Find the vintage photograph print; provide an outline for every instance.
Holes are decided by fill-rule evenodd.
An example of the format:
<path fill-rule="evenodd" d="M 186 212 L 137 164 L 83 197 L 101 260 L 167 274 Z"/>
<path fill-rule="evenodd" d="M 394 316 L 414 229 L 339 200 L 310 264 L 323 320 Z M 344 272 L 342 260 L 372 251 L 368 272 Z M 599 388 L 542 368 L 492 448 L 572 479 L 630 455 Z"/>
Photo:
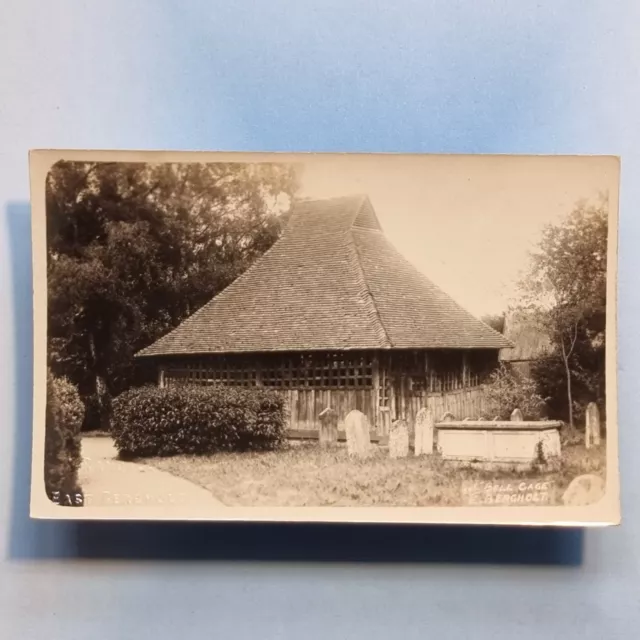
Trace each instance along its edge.
<path fill-rule="evenodd" d="M 34 286 L 34 422 L 31 515 L 39 518 L 385 522 L 554 525 L 608 525 L 620 521 L 616 389 L 616 280 L 619 161 L 616 157 L 212 153 L 57 151 L 31 152 Z"/>

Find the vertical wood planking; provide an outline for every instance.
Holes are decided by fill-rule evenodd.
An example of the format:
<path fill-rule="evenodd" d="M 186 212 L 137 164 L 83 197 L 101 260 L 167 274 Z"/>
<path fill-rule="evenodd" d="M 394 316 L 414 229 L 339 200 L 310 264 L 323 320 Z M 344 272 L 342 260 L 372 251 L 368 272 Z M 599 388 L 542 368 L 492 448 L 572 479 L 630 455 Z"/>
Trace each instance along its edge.
<path fill-rule="evenodd" d="M 372 426 L 378 431 L 380 430 L 379 421 L 380 387 L 380 360 L 378 352 L 374 352 L 372 359 L 372 387 L 370 401 L 370 421 Z"/>
<path fill-rule="evenodd" d="M 300 390 L 292 390 L 292 403 L 294 408 L 292 411 L 292 417 L 295 421 L 291 428 L 299 428 L 298 426 L 300 423 Z"/>
<path fill-rule="evenodd" d="M 417 394 L 411 400 L 410 420 L 414 422 L 418 411 L 423 407 L 430 409 L 438 419 L 446 412 L 450 412 L 458 419 L 463 419 L 466 417 L 476 419 L 486 412 L 486 402 L 484 396 L 484 391 L 482 387 L 478 387 L 474 389 L 460 390 L 439 393 Z"/>
<path fill-rule="evenodd" d="M 310 389 L 282 389 L 277 392 L 285 397 L 289 411 L 289 428 L 296 430 L 318 429 L 318 415 L 329 406 L 337 412 L 339 428 L 343 429 L 345 416 L 354 408 L 365 414 L 379 435 L 387 435 L 391 418 L 390 412 L 379 411 L 377 391 L 370 389 Z M 483 386 L 472 389 L 435 393 L 420 392 L 405 397 L 405 413 L 411 427 L 415 422 L 416 415 L 421 408 L 425 407 L 432 410 L 437 420 L 446 412 L 450 412 L 458 419 L 470 418 L 476 419 L 485 413 L 486 405 Z M 173 380 L 167 379 L 164 384 L 170 384 Z"/>

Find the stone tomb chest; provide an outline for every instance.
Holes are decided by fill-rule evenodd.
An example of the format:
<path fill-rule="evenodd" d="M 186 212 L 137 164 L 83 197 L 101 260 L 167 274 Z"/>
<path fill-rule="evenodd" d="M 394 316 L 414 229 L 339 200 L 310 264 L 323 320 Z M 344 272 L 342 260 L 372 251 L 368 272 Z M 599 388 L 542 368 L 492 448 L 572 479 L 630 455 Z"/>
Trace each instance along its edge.
<path fill-rule="evenodd" d="M 563 423 L 556 421 L 466 421 L 439 422 L 435 424 L 437 448 L 443 459 L 470 462 L 493 463 L 524 466 L 558 457 L 561 453 L 559 429 Z"/>

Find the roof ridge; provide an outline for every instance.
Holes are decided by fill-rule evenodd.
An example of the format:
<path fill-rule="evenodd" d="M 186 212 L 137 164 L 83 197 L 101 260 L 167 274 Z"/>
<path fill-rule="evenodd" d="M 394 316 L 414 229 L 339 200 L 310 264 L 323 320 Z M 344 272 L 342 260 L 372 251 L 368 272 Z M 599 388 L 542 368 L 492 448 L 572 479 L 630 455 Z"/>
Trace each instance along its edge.
<path fill-rule="evenodd" d="M 383 322 L 374 297 L 367 282 L 361 262 L 361 256 L 356 243 L 353 237 L 353 227 L 350 227 L 347 233 L 347 243 L 355 255 L 356 268 L 356 277 L 360 286 L 368 316 L 372 319 L 376 332 L 381 342 L 381 346 L 387 348 L 393 346 L 387 330 Z"/>

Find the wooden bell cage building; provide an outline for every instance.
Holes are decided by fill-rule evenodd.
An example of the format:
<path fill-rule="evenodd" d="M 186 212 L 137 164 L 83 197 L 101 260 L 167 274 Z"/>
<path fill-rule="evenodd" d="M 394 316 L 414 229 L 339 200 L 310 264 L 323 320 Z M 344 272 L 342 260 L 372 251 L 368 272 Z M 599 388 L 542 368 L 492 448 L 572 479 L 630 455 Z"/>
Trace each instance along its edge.
<path fill-rule="evenodd" d="M 406 260 L 388 241 L 367 196 L 297 201 L 281 239 L 234 282 L 175 329 L 136 355 L 157 369 L 159 385 L 191 384 L 202 385 L 264 386 L 286 395 L 292 430 L 317 430 L 319 413 L 328 406 L 338 411 L 340 425 L 349 411 L 357 409 L 368 415 L 373 431 L 385 436 L 392 420 L 402 417 L 411 421 L 421 406 L 430 406 L 437 412 L 451 411 L 456 418 L 479 417 L 483 408 L 482 384 L 497 365 L 499 350 L 513 346 L 500 334 L 468 313 Z"/>

